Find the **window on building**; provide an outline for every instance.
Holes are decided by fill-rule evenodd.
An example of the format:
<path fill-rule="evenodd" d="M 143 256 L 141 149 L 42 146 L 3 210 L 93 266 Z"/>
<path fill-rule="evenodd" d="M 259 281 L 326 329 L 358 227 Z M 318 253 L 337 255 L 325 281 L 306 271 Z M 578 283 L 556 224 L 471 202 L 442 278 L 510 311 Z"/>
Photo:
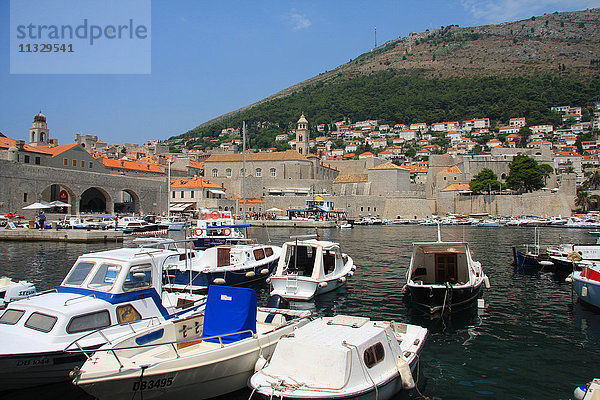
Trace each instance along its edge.
<path fill-rule="evenodd" d="M 245 175 L 243 167 L 241 170 L 240 168 L 240 176 L 244 176 Z"/>
<path fill-rule="evenodd" d="M 367 212 L 370 212 L 370 207 L 367 207 Z"/>
<path fill-rule="evenodd" d="M 194 191 L 193 190 L 189 193 L 191 194 L 191 198 L 194 198 Z"/>
<path fill-rule="evenodd" d="M 232 171 L 229 167 L 227 170 L 226 168 L 226 175 L 229 179 L 232 175 Z"/>
<path fill-rule="evenodd" d="M 272 177 L 276 177 L 276 170 L 275 168 L 271 168 L 270 171 L 271 178 Z"/>
<path fill-rule="evenodd" d="M 30 163 L 30 157 L 29 155 L 25 155 L 24 158 L 24 163 Z"/>
<path fill-rule="evenodd" d="M 28 200 L 28 195 L 29 194 L 25 193 L 23 195 L 23 202 L 27 202 Z"/>
<path fill-rule="evenodd" d="M 362 207 L 360 209 L 362 213 L 364 211 L 364 207 L 360 206 Z"/>
<path fill-rule="evenodd" d="M 64 158 L 63 161 L 64 166 L 68 166 L 68 159 L 66 158 Z"/>
<path fill-rule="evenodd" d="M 184 191 L 181 191 L 180 197 L 183 199 L 184 197 Z"/>
<path fill-rule="evenodd" d="M 39 157 L 35 157 L 34 163 L 37 165 L 40 165 L 41 163 L 41 158 Z"/>
<path fill-rule="evenodd" d="M 218 175 L 218 171 L 217 169 L 213 169 L 212 171 L 212 175 L 213 177 L 217 177 Z"/>
<path fill-rule="evenodd" d="M 172 192 L 172 197 L 174 200 L 175 196 L 175 192 Z"/>
<path fill-rule="evenodd" d="M 262 170 L 261 168 L 257 168 L 256 171 L 256 177 L 262 177 Z"/>
<path fill-rule="evenodd" d="M 82 160 L 81 163 L 81 168 L 84 168 L 85 166 L 85 161 Z"/>
<path fill-rule="evenodd" d="M 72 162 L 72 166 L 75 167 L 77 166 L 77 160 L 73 160 Z"/>
<path fill-rule="evenodd" d="M 89 167 L 90 169 L 93 168 L 93 163 L 91 162 L 89 162 Z"/>
<path fill-rule="evenodd" d="M 374 213 L 375 212 L 377 211 L 375 206 L 373 209 Z"/>

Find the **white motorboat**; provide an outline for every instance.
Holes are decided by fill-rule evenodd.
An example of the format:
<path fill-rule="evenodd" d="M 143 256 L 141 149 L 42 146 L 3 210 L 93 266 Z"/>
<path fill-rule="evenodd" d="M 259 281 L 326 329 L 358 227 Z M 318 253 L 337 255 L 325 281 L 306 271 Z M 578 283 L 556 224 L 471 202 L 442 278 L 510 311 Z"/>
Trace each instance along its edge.
<path fill-rule="evenodd" d="M 583 260 L 577 263 L 577 267 L 582 270 L 572 272 L 566 280 L 572 283 L 575 292 L 580 302 L 590 305 L 600 310 L 600 263 Z"/>
<path fill-rule="evenodd" d="M 384 321 L 372 321 L 368 318 L 338 315 L 334 317 L 325 317 L 317 319 L 298 329 L 293 336 L 281 338 L 269 363 L 250 378 L 249 385 L 251 389 L 266 398 L 290 399 L 389 399 L 402 390 L 409 390 L 415 387 L 415 380 L 413 376 L 427 333 L 426 329 L 418 326 Z"/>
<path fill-rule="evenodd" d="M 313 239 L 303 240 L 298 240 L 299 238 L 314 237 L 314 235 L 296 237 L 295 241 L 284 243 L 282 253 L 275 274 L 268 279 L 272 287 L 271 295 L 279 295 L 289 300 L 304 301 L 311 300 L 314 296 L 332 291 L 344 285 L 349 277 L 353 276 L 355 269 L 352 258 L 342 252 L 338 243 Z"/>
<path fill-rule="evenodd" d="M 353 227 L 353 225 L 349 223 L 345 223 L 337 225 L 337 228 L 342 229 L 352 229 Z"/>
<path fill-rule="evenodd" d="M 0 278 L 0 308 L 3 308 L 9 303 L 16 300 L 23 299 L 36 293 L 35 285 L 26 281 L 20 281 L 16 282 L 8 277 L 4 276 Z"/>
<path fill-rule="evenodd" d="M 188 262 L 172 262 L 165 266 L 165 288 L 171 290 L 186 291 L 205 290 L 211 285 L 216 284 L 234 286 L 241 285 L 267 278 L 274 270 L 280 257 L 281 248 L 273 245 L 253 244 L 239 244 L 235 245 L 221 245 L 209 248 L 200 252 Z"/>
<path fill-rule="evenodd" d="M 22 300 L 11 302 L 0 317 L 0 335 L 3 339 L 0 343 L 0 385 L 5 390 L 51 383 L 67 380 L 69 372 L 84 362 L 85 356 L 81 354 L 69 354 L 63 350 L 71 343 L 91 331 L 108 326 L 115 326 L 107 335 L 110 340 L 131 333 L 132 326 L 125 326 L 130 322 L 137 326 L 147 324 L 149 318 L 159 322 L 201 311 L 204 305 L 204 297 L 187 294 L 170 293 L 162 291 L 163 265 L 171 257 L 179 259 L 179 252 L 161 249 L 124 248 L 81 255 L 59 287 L 53 291 L 39 293 Z M 95 349 L 105 341 L 89 339 L 80 343 L 84 349 Z"/>
<path fill-rule="evenodd" d="M 306 317 L 310 313 L 291 310 L 256 309 L 256 293 L 253 289 L 221 286 L 211 286 L 209 290 L 201 338 L 192 337 L 183 341 L 172 341 L 177 334 L 177 325 L 173 324 L 137 334 L 120 342 L 115 342 L 96 351 L 76 374 L 74 383 L 98 399 L 130 399 L 174 398 L 206 399 L 242 389 L 254 371 L 258 361 L 270 358 L 279 339 L 283 336 L 292 334 L 297 328 L 308 322 L 307 318 L 288 318 L 293 315 Z M 193 326 L 193 333 L 200 327 Z"/>
<path fill-rule="evenodd" d="M 250 224 L 236 224 L 231 211 L 203 210 L 200 214 L 200 218 L 192 226 L 189 238 L 193 240 L 195 248 L 202 249 L 208 248 L 212 246 L 223 244 L 235 244 L 244 242 L 246 237 L 245 232 L 245 228 L 250 227 Z"/>
<path fill-rule="evenodd" d="M 596 400 L 600 399 L 600 379 L 594 379 L 586 385 L 580 386 L 575 389 L 573 395 L 576 400 Z"/>
<path fill-rule="evenodd" d="M 468 244 L 464 242 L 442 242 L 438 226 L 438 242 L 432 242 L 414 243 L 410 265 L 407 272 L 407 281 L 406 288 L 411 297 L 411 302 L 416 305 L 425 308 L 432 314 L 456 310 L 473 302 L 479 297 L 483 284 L 489 287 L 489 281 L 482 268 L 481 263 L 473 260 Z"/>

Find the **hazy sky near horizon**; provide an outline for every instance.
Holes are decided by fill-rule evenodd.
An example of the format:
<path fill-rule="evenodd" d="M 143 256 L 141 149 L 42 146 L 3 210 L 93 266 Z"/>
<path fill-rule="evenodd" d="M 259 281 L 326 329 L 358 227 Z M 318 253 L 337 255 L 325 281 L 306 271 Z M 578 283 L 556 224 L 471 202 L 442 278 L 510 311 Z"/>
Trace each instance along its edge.
<path fill-rule="evenodd" d="M 571 11 L 600 7 L 600 0 L 436 0 L 426 1 L 382 0 L 230 1 L 152 0 L 151 5 L 151 73 L 144 75 L 10 75 L 8 28 L 0 34 L 0 54 L 4 55 L 0 64 L 0 132 L 12 138 L 25 140 L 34 115 L 41 109 L 47 118 L 51 137 L 58 138 L 60 144 L 73 143 L 75 133 L 92 134 L 109 143 L 142 143 L 151 139 L 163 139 L 183 133 L 212 118 L 255 102 L 289 86 L 336 67 L 371 49 L 374 44 L 374 29 L 376 25 L 378 44 L 406 35 L 453 24 L 471 26 L 523 19 L 556 11 Z M 10 21 L 9 0 L 1 0 L 0 5 L 0 26 L 8 26 Z"/>

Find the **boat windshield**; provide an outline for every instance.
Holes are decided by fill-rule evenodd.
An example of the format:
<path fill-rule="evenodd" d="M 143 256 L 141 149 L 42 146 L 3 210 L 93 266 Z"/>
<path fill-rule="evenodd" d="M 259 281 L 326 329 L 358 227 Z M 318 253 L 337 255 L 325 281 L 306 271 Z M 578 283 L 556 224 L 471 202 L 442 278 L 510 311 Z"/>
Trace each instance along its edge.
<path fill-rule="evenodd" d="M 77 263 L 71 270 L 67 277 L 64 280 L 63 284 L 73 286 L 81 286 L 96 263 L 88 261 L 83 261 Z"/>
<path fill-rule="evenodd" d="M 289 246 L 286 256 L 286 264 L 288 272 L 292 273 L 296 273 L 301 276 L 311 276 L 313 272 L 313 265 L 314 267 L 316 249 L 310 246 L 297 245 L 299 246 Z"/>
<path fill-rule="evenodd" d="M 98 268 L 95 274 L 88 285 L 88 288 L 101 291 L 107 292 L 111 290 L 119 274 L 121 269 L 120 265 L 116 264 L 102 263 Z"/>

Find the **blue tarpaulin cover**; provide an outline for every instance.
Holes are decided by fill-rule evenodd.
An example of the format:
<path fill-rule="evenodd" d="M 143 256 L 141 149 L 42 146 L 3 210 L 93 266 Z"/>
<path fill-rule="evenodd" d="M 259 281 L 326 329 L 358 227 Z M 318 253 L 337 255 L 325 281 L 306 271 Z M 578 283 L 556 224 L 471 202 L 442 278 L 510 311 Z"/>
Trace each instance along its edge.
<path fill-rule="evenodd" d="M 257 295 L 253 289 L 245 288 L 211 285 L 209 288 L 205 311 L 203 334 L 204 337 L 221 335 L 244 331 L 251 331 L 256 334 Z M 224 343 L 232 343 L 251 336 L 251 332 L 245 332 L 221 337 Z M 214 342 L 219 342 L 219 338 L 212 338 L 205 341 Z"/>

